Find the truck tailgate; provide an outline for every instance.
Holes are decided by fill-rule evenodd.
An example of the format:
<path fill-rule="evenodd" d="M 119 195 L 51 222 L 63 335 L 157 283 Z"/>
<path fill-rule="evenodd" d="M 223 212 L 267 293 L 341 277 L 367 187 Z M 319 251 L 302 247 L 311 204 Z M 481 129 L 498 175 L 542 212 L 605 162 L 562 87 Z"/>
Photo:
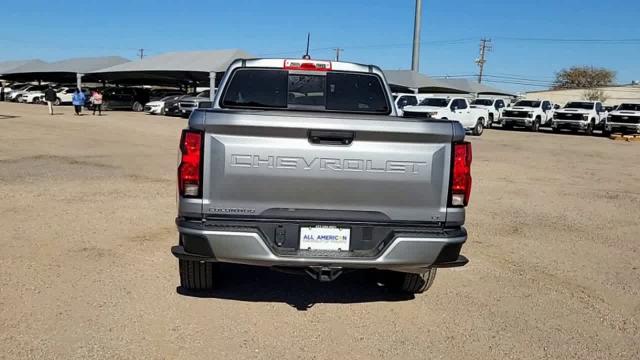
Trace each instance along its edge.
<path fill-rule="evenodd" d="M 190 120 L 190 128 L 205 130 L 202 211 L 207 216 L 223 216 L 320 220 L 440 223 L 446 221 L 452 143 L 465 137 L 462 128 L 456 122 L 440 121 L 431 122 L 393 117 L 334 114 L 260 111 L 208 111 L 195 113 Z"/>

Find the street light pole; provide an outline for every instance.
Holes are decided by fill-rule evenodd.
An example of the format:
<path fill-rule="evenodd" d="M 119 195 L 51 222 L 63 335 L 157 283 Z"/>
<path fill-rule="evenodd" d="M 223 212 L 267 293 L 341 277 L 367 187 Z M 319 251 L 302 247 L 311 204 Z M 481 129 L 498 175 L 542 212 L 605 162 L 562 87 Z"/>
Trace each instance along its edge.
<path fill-rule="evenodd" d="M 422 13 L 422 0 L 416 0 L 415 14 L 414 25 L 413 46 L 412 59 L 412 65 L 411 70 L 418 72 L 419 70 L 420 44 L 421 21 Z"/>

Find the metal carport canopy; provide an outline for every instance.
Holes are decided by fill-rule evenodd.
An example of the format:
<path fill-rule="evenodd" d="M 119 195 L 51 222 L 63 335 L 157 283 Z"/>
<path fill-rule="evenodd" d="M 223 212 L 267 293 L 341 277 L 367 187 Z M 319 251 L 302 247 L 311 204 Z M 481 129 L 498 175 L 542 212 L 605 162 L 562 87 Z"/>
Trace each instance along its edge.
<path fill-rule="evenodd" d="M 506 91 L 482 84 L 472 80 L 466 79 L 440 79 L 438 80 L 450 86 L 465 90 L 466 92 L 479 95 L 499 95 L 512 97 L 516 97 L 517 95 L 510 92 Z"/>
<path fill-rule="evenodd" d="M 385 77 L 392 88 L 395 87 L 403 88 L 411 90 L 417 90 L 421 92 L 450 93 L 458 93 L 463 94 L 468 93 L 467 89 L 435 79 L 423 74 L 410 70 L 384 70 Z"/>
<path fill-rule="evenodd" d="M 227 49 L 223 50 L 174 52 L 144 58 L 139 60 L 94 71 L 89 74 L 92 79 L 103 80 L 117 83 L 155 85 L 184 84 L 193 83 L 209 83 L 211 73 L 223 73 L 234 60 L 240 58 L 254 58 L 248 53 L 239 49 Z"/>
<path fill-rule="evenodd" d="M 44 61 L 37 59 L 33 59 L 31 60 L 24 60 L 6 61 L 0 62 L 0 78 L 3 78 L 3 74 L 13 71 L 15 69 L 22 67 L 31 67 L 40 66 L 46 64 Z"/>
<path fill-rule="evenodd" d="M 118 56 L 107 56 L 104 57 L 73 58 L 50 63 L 36 62 L 27 63 L 8 71 L 2 75 L 4 79 L 19 81 L 34 81 L 38 80 L 56 82 L 76 82 L 78 74 L 85 74 L 99 69 L 129 62 L 129 60 Z"/>

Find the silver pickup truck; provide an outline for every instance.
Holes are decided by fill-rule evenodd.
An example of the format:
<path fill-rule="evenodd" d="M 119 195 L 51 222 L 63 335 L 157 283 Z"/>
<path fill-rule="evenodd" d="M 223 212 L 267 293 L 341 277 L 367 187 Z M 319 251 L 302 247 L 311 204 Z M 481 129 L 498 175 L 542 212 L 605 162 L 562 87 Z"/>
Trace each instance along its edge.
<path fill-rule="evenodd" d="M 220 263 L 249 264 L 308 274 L 321 281 L 331 281 L 345 271 L 356 269 L 376 270 L 389 287 L 403 292 L 422 293 L 432 285 L 437 268 L 463 266 L 469 261 L 459 253 L 468 236 L 463 226 L 471 185 L 471 146 L 460 123 L 450 120 L 403 118 L 397 116 L 390 90 L 380 69 L 370 65 L 312 60 L 255 59 L 233 61 L 223 79 L 211 109 L 198 109 L 191 114 L 187 130 L 183 130 L 180 144 L 181 156 L 178 172 L 178 215 L 176 219 L 180 241 L 171 251 L 179 260 L 180 283 L 184 290 L 208 290 L 216 287 Z"/>

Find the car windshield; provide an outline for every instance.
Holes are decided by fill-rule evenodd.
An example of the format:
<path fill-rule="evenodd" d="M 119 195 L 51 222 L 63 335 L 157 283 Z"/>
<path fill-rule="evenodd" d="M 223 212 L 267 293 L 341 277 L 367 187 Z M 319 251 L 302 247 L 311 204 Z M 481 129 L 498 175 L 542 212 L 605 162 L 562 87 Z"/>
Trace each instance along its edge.
<path fill-rule="evenodd" d="M 336 72 L 331 71 L 321 74 L 290 74 L 288 70 L 272 69 L 239 69 L 234 72 L 226 89 L 221 103 L 223 107 L 242 108 L 272 108 L 298 110 L 331 111 L 367 113 L 389 114 L 391 110 L 381 79 L 376 74 Z"/>
<path fill-rule="evenodd" d="M 570 102 L 566 104 L 564 108 L 567 109 L 581 109 L 592 110 L 594 107 L 594 103 L 590 102 Z"/>
<path fill-rule="evenodd" d="M 514 106 L 527 107 L 536 108 L 540 106 L 541 105 L 541 101 L 534 101 L 522 100 L 524 101 L 520 101 L 516 102 Z"/>
<path fill-rule="evenodd" d="M 470 104 L 475 105 L 491 106 L 493 104 L 493 100 L 491 99 L 476 99 Z"/>
<path fill-rule="evenodd" d="M 640 111 L 640 104 L 634 104 L 629 103 L 625 104 L 621 104 L 618 108 L 617 110 L 628 111 Z"/>
<path fill-rule="evenodd" d="M 442 107 L 446 107 L 448 105 L 449 101 L 448 99 L 442 98 L 426 98 L 419 103 L 420 106 Z"/>

